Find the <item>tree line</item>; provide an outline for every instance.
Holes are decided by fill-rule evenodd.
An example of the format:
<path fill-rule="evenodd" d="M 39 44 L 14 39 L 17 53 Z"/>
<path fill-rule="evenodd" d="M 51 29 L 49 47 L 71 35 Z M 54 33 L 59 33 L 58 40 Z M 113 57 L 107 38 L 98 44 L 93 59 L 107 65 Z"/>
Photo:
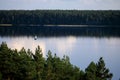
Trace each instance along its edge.
<path fill-rule="evenodd" d="M 35 25 L 120 25 L 120 11 L 118 10 L 95 10 L 97 11 L 93 10 L 0 10 L 0 24 L 11 24 L 15 25 L 15 24 L 19 25 L 17 24 Z"/>
<path fill-rule="evenodd" d="M 70 60 L 68 56 L 63 56 L 63 58 L 58 57 L 55 53 L 53 56 L 51 51 L 49 51 L 45 59 L 43 56 L 43 54 L 41 49 L 40 46 L 37 47 L 34 54 L 30 49 L 27 50 L 23 48 L 19 51 L 17 49 L 13 49 L 9 48 L 5 42 L 2 42 L 0 46 L 0 80 L 105 80 L 112 79 L 113 74 L 111 73 L 110 73 L 109 69 L 105 67 L 105 63 L 102 57 L 101 57 L 97 63 L 91 62 L 85 70 L 86 71 L 80 70 L 80 68 L 70 63 Z"/>

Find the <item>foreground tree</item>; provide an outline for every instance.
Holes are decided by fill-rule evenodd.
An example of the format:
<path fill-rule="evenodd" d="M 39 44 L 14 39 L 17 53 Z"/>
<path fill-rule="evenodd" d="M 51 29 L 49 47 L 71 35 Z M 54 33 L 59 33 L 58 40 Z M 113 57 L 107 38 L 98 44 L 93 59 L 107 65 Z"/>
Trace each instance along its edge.
<path fill-rule="evenodd" d="M 103 80 L 112 79 L 112 75 L 113 76 L 105 66 L 104 60 L 101 57 L 98 62 L 98 63 L 91 62 L 87 68 L 86 68 L 85 72 L 81 70 L 76 66 L 72 65 L 70 62 L 70 58 L 67 56 L 63 56 L 63 58 L 58 57 L 55 53 L 53 56 L 51 50 L 50 52 L 49 50 L 46 58 L 43 57 L 42 51 L 39 46 L 36 48 L 35 53 L 32 53 L 32 51 L 30 51 L 30 49 L 27 50 L 23 48 L 19 51 L 16 50 L 18 49 L 11 50 L 13 49 L 8 48 L 7 44 L 3 42 L 0 46 L 0 80 Z"/>
<path fill-rule="evenodd" d="M 86 77 L 85 76 L 86 80 L 97 80 L 96 71 L 97 73 L 97 68 L 95 63 L 93 62 L 91 62 L 88 67 L 87 67 L 85 71 L 86 71 L 85 75 Z"/>
<path fill-rule="evenodd" d="M 7 44 L 4 42 L 0 45 L 0 71 L 2 75 L 2 78 L 6 80 L 10 80 L 13 79 L 14 75 L 15 77 L 16 71 L 17 69 L 13 60 L 12 61 L 13 55 L 13 54 L 12 50 L 8 48 Z"/>
<path fill-rule="evenodd" d="M 33 53 L 33 56 L 36 68 L 36 78 L 37 80 L 41 80 L 43 76 L 43 74 L 42 76 L 43 72 L 45 61 L 43 57 L 43 54 L 41 48 L 40 50 L 40 46 L 38 46 L 35 51 L 35 56 Z"/>
<path fill-rule="evenodd" d="M 112 73 L 109 73 L 109 69 L 105 67 L 105 64 L 103 58 L 101 57 L 96 65 L 97 69 L 97 73 L 96 73 L 99 80 L 105 80 L 110 79 L 111 80 L 111 79 L 113 75 Z"/>
<path fill-rule="evenodd" d="M 86 76 L 86 80 L 109 80 L 107 79 L 111 80 L 113 75 L 113 74 L 109 72 L 109 69 L 105 67 L 105 64 L 103 58 L 101 57 L 98 62 L 98 63 L 95 64 L 94 62 L 91 62 L 88 67 L 87 67 L 85 71 L 86 71 L 86 75 L 84 76 Z"/>

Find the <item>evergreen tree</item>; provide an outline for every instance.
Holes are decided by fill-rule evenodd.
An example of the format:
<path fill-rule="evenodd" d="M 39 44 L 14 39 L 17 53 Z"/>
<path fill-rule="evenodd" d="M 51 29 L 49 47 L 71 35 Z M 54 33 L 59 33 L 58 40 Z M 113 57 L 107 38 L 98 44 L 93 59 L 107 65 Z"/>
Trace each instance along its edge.
<path fill-rule="evenodd" d="M 41 48 L 40 50 L 40 46 L 38 46 L 35 51 L 35 55 L 33 55 L 36 66 L 36 73 L 37 71 L 36 78 L 37 80 L 41 80 L 43 78 L 41 77 L 45 77 L 41 74 L 43 74 L 43 72 L 45 61 L 43 57 L 43 54 Z"/>
<path fill-rule="evenodd" d="M 58 57 L 55 53 L 53 56 L 51 51 L 48 51 L 47 58 L 44 58 L 43 55 L 42 51 L 39 46 L 36 48 L 35 53 L 31 53 L 33 52 L 29 49 L 26 51 L 27 50 L 23 48 L 19 51 L 16 50 L 18 49 L 11 50 L 4 41 L 0 46 L 0 80 L 109 80 L 107 79 L 111 80 L 113 75 L 109 71 L 109 69 L 105 67 L 105 64 L 103 58 L 102 60 L 102 56 L 99 60 L 98 63 L 91 62 L 87 68 L 86 68 L 85 72 L 81 70 L 76 66 L 72 65 L 70 62 L 70 58 L 67 56 L 63 56 L 63 58 Z"/>
<path fill-rule="evenodd" d="M 0 71 L 2 75 L 2 78 L 6 80 L 10 80 L 14 78 L 13 77 L 16 75 L 14 74 L 18 71 L 16 71 L 16 67 L 13 60 L 12 59 L 12 50 L 8 48 L 7 44 L 4 42 L 0 45 Z"/>
<path fill-rule="evenodd" d="M 101 57 L 98 62 L 98 63 L 95 64 L 94 62 L 91 62 L 88 67 L 87 67 L 85 71 L 86 71 L 85 77 L 86 75 L 86 80 L 107 80 L 107 79 L 111 80 L 113 75 L 112 73 L 109 73 L 109 69 L 105 67 L 105 64 L 103 58 Z"/>
<path fill-rule="evenodd" d="M 86 75 L 86 80 L 97 80 L 96 71 L 97 73 L 97 68 L 95 63 L 93 62 L 92 61 L 86 69 L 85 72 L 86 72 L 85 77 Z"/>
<path fill-rule="evenodd" d="M 103 58 L 101 57 L 96 65 L 97 69 L 97 72 L 96 72 L 98 79 L 103 80 L 111 79 L 109 80 L 111 80 L 113 75 L 112 73 L 109 73 L 109 69 L 105 67 L 105 64 Z"/>

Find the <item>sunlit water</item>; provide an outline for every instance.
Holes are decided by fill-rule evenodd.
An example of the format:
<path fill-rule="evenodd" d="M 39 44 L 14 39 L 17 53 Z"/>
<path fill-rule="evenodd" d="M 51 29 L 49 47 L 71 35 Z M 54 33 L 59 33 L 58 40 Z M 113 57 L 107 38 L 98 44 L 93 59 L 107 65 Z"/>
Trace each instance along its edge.
<path fill-rule="evenodd" d="M 7 43 L 9 47 L 13 49 L 17 48 L 19 51 L 22 47 L 26 47 L 24 48 L 29 49 L 27 48 L 31 49 L 34 53 L 34 51 L 38 44 L 42 49 L 44 57 L 45 57 L 49 49 L 50 50 L 54 53 L 52 54 L 56 53 L 58 56 L 62 57 L 64 55 L 68 55 L 70 57 L 71 63 L 75 65 L 80 67 L 80 69 L 84 70 L 89 64 L 92 61 L 97 62 L 101 56 L 102 57 L 103 57 L 105 61 L 106 65 L 106 67 L 108 67 L 113 74 L 114 75 L 113 80 L 119 80 L 120 76 L 120 63 L 119 65 L 120 57 L 120 38 L 112 37 L 108 38 L 104 37 L 103 38 L 89 37 L 78 37 L 70 36 L 66 37 L 38 37 L 38 39 L 36 40 L 34 40 L 34 37 L 0 37 L 0 43 L 4 42 L 3 41 Z"/>

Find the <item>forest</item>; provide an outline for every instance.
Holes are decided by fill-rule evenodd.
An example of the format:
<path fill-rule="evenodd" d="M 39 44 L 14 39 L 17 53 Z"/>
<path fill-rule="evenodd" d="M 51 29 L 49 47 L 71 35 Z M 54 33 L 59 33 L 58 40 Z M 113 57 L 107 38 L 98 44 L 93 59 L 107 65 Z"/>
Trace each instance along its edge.
<path fill-rule="evenodd" d="M 0 24 L 4 24 L 21 25 L 120 25 L 120 10 L 0 10 Z"/>
<path fill-rule="evenodd" d="M 41 50 L 40 46 L 37 47 L 34 53 L 29 49 L 27 50 L 23 47 L 19 52 L 17 49 L 13 49 L 9 48 L 5 42 L 2 42 L 0 45 L 0 80 L 109 80 L 107 79 L 111 80 L 113 76 L 113 75 L 107 67 L 106 69 L 105 63 L 102 57 L 101 56 L 97 63 L 93 62 L 93 61 L 89 64 L 85 70 L 85 71 L 82 70 L 78 67 L 72 64 L 71 65 L 70 58 L 67 56 L 63 56 L 62 58 L 58 57 L 55 53 L 54 56 L 51 51 L 48 51 L 48 52 L 46 56 L 47 57 L 43 57 L 42 48 Z"/>

